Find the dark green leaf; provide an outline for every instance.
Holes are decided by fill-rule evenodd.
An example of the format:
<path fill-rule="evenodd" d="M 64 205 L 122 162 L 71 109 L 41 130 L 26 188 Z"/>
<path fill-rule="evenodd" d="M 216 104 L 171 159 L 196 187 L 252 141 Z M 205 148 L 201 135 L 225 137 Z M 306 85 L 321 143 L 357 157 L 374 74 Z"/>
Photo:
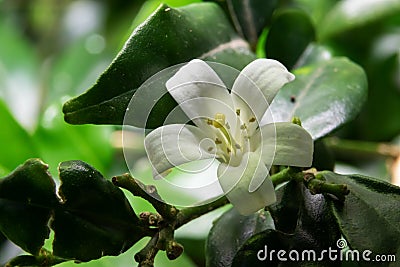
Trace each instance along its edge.
<path fill-rule="evenodd" d="M 337 262 L 329 261 L 328 257 L 324 257 L 324 261 L 316 262 L 316 259 L 320 257 L 321 251 L 326 250 L 330 247 L 335 247 L 336 243 L 340 236 L 340 232 L 328 203 L 322 195 L 311 195 L 309 191 L 301 184 L 290 182 L 284 190 L 284 197 L 280 201 L 288 201 L 289 193 L 293 192 L 293 198 L 288 206 L 284 203 L 277 205 L 271 207 L 271 211 L 274 215 L 276 226 L 287 231 L 271 230 L 267 230 L 259 233 L 250 238 L 239 250 L 234 259 L 232 266 L 273 266 L 293 266 L 294 262 L 298 266 L 337 266 Z M 315 251 L 315 260 L 312 254 L 309 261 L 295 262 L 288 260 L 288 253 L 292 250 L 297 250 L 300 254 L 305 250 L 311 250 Z M 273 258 L 269 257 L 271 250 L 277 251 L 282 250 L 286 251 L 285 257 L 287 261 L 279 262 L 275 252 Z M 298 218 L 294 231 L 283 221 L 287 220 L 293 221 L 293 216 Z M 257 257 L 258 252 L 260 257 L 266 256 L 265 261 L 260 261 Z M 298 201 L 300 193 L 302 200 Z M 266 249 L 267 254 L 263 253 Z"/>
<path fill-rule="evenodd" d="M 294 71 L 296 75 L 296 79 L 282 88 L 277 95 L 271 105 L 271 110 L 274 116 L 275 121 L 289 121 L 295 116 L 300 118 L 303 126 L 312 136 L 314 140 L 326 135 L 345 123 L 351 120 L 357 115 L 366 99 L 367 93 L 367 82 L 365 74 L 362 68 L 345 58 L 334 58 L 330 60 L 303 67 Z"/>
<path fill-rule="evenodd" d="M 35 256 L 31 255 L 22 255 L 15 258 L 14 258 L 7 263 L 6 263 L 5 267 L 27 267 L 38 266 L 42 267 L 53 266 L 55 265 L 66 261 L 66 259 L 61 258 L 54 256 L 48 251 L 42 248 L 39 255 Z"/>
<path fill-rule="evenodd" d="M 51 215 L 51 209 L 56 205 L 57 201 L 54 182 L 47 171 L 48 166 L 38 159 L 29 159 L 8 176 L 0 180 L 0 229 L 6 237 L 26 251 L 36 255 L 44 244 L 44 240 L 49 236 L 50 231 L 47 225 Z"/>
<path fill-rule="evenodd" d="M 257 43 L 258 37 L 265 26 L 269 21 L 276 7 L 278 0 L 271 0 L 267 1 L 263 0 L 251 0 L 247 1 L 237 0 L 227 0 L 225 4 L 228 12 L 231 18 L 233 24 L 237 32 L 243 37 L 247 39 L 252 46 L 254 48 Z"/>
<path fill-rule="evenodd" d="M 399 210 L 400 204 L 400 188 L 383 181 L 359 175 L 341 175 L 330 172 L 322 172 L 323 177 L 329 182 L 347 184 L 350 192 L 343 203 L 331 201 L 331 208 L 344 236 L 352 249 L 356 249 L 360 251 L 369 250 L 374 254 L 391 254 L 396 255 L 397 260 L 400 256 L 400 214 Z"/>
<path fill-rule="evenodd" d="M 348 1 L 339 1 L 333 9 L 328 13 L 319 30 L 319 35 L 320 39 L 327 39 L 331 37 L 342 33 L 350 29 L 366 25 L 392 15 L 397 16 L 400 11 L 400 1 L 394 0 L 366 0 L 364 1 L 350 0 Z"/>
<path fill-rule="evenodd" d="M 146 234 L 139 226 L 139 221 L 121 190 L 113 185 L 110 181 L 105 180 L 100 173 L 87 164 L 80 161 L 71 161 L 61 163 L 59 168 L 62 184 L 59 190 L 59 194 L 62 199 L 62 208 L 55 211 L 55 218 L 51 226 L 55 233 L 55 237 L 53 245 L 54 254 L 61 257 L 83 261 L 87 261 L 107 255 L 118 255 L 128 249 Z"/>
<path fill-rule="evenodd" d="M 268 229 L 251 237 L 241 248 L 235 256 L 233 260 L 232 267 L 256 267 L 269 266 L 273 267 L 280 266 L 277 257 L 272 257 L 272 260 L 269 256 L 270 251 L 289 250 L 292 235 L 271 229 Z M 256 257 L 259 256 L 260 258 Z"/>
<path fill-rule="evenodd" d="M 206 60 L 217 61 L 230 64 L 240 69 L 256 57 L 249 52 L 247 43 L 238 37 L 218 5 L 211 3 L 199 3 L 180 8 L 171 8 L 165 5 L 160 6 L 145 22 L 134 31 L 122 50 L 105 72 L 101 75 L 96 84 L 85 93 L 65 103 L 63 109 L 66 121 L 73 124 L 93 123 L 98 124 L 122 124 L 126 108 L 132 96 L 140 85 L 147 79 L 159 71 L 173 65 L 184 62 L 197 57 Z"/>
<path fill-rule="evenodd" d="M 393 139 L 399 135 L 400 131 L 400 83 L 398 82 L 399 72 L 399 64 L 400 50 L 397 49 L 397 53 L 389 54 L 385 57 L 377 59 L 371 61 L 366 68 L 370 82 L 368 99 L 362 113 L 360 115 L 360 119 L 352 131 L 358 133 L 363 139 L 385 141 Z M 393 44 L 396 48 L 400 47 L 400 40 Z M 379 127 L 376 127 L 376 122 L 379 122 Z M 385 53 L 389 52 L 386 48 Z"/>
<path fill-rule="evenodd" d="M 265 48 L 267 57 L 277 60 L 284 64 L 287 68 L 291 69 L 295 64 L 308 45 L 315 40 L 315 31 L 310 18 L 306 13 L 300 10 L 285 10 L 277 15 L 273 21 L 266 40 Z"/>
<path fill-rule="evenodd" d="M 312 166 L 318 170 L 333 170 L 335 165 L 335 156 L 330 148 L 326 145 L 325 144 L 324 140 L 323 139 L 321 140 L 317 140 L 314 144 L 314 148 L 313 161 Z"/>
<path fill-rule="evenodd" d="M 273 227 L 273 222 L 268 212 L 262 211 L 249 216 L 241 216 L 234 208 L 224 213 L 214 224 L 207 239 L 206 248 L 206 266 L 213 267 L 223 267 L 230 266 L 236 253 L 244 242 L 253 235 L 257 233 Z"/>
<path fill-rule="evenodd" d="M 302 201 L 302 193 L 298 185 L 295 181 L 291 181 L 276 190 L 277 202 L 270 206 L 269 209 L 274 220 L 275 225 L 275 229 L 287 233 L 293 233 L 297 225 L 298 218 L 300 213 L 300 204 Z"/>
<path fill-rule="evenodd" d="M 295 249 L 299 251 L 308 249 L 312 249 L 318 253 L 331 247 L 334 248 L 338 239 L 340 238 L 340 232 L 335 219 L 328 202 L 322 194 L 312 195 L 308 189 L 301 185 L 301 189 L 303 197 L 303 201 L 301 202 L 299 219 L 294 234 L 290 248 Z M 325 266 L 337 266 L 333 263 L 325 262 Z M 330 259 L 324 258 L 326 260 Z"/>

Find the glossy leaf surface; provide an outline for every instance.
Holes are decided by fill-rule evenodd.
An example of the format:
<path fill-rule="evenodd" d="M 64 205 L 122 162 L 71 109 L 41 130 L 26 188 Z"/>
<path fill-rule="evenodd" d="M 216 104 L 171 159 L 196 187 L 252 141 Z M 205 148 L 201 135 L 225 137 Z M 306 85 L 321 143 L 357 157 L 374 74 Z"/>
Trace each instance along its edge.
<path fill-rule="evenodd" d="M 179 63 L 186 62 L 194 58 L 200 58 L 230 64 L 237 68 L 241 68 L 254 59 L 254 55 L 248 50 L 248 44 L 238 37 L 218 5 L 211 3 L 200 3 L 178 8 L 171 8 L 165 5 L 160 6 L 145 22 L 135 29 L 123 49 L 117 56 L 108 68 L 99 78 L 95 85 L 83 94 L 65 103 L 63 109 L 66 121 L 73 124 L 93 123 L 98 124 L 122 124 L 126 108 L 132 96 L 140 85 L 158 71 Z M 169 99 L 167 106 L 172 104 Z"/>
<path fill-rule="evenodd" d="M 51 215 L 51 210 L 47 207 L 54 207 L 57 202 L 55 191 L 55 184 L 51 177 L 47 171 L 48 166 L 38 159 L 30 159 L 20 166 L 8 176 L 0 180 L 0 229 L 6 237 L 26 251 L 34 254 L 38 254 L 40 249 L 44 244 L 44 240 L 48 238 L 50 231 L 47 225 Z"/>
<path fill-rule="evenodd" d="M 345 123 L 350 121 L 357 115 L 366 99 L 367 93 L 367 82 L 365 74 L 362 68 L 345 58 L 333 58 L 330 60 L 324 61 L 311 65 L 305 66 L 294 71 L 296 78 L 294 81 L 284 86 L 278 93 L 270 107 L 274 117 L 275 121 L 289 121 L 295 116 L 299 117 L 302 122 L 302 126 L 311 134 L 314 140 L 326 135 Z"/>
<path fill-rule="evenodd" d="M 236 253 L 244 242 L 253 235 L 257 233 L 273 227 L 273 222 L 268 212 L 262 211 L 249 216 L 241 216 L 235 209 L 231 209 L 226 212 L 215 222 L 213 227 L 210 232 L 206 245 L 206 266 L 213 267 L 217 267 L 230 266 Z"/>
<path fill-rule="evenodd" d="M 137 241 L 143 237 L 144 232 L 139 229 L 138 220 L 122 191 L 104 178 L 99 172 L 86 163 L 79 161 L 62 162 L 59 167 L 61 183 L 59 194 L 62 199 L 62 208 L 56 211 L 55 218 L 51 226 L 55 232 L 55 239 L 53 245 L 54 254 L 61 257 L 86 261 L 99 258 L 105 255 L 117 255 L 128 249 Z"/>
<path fill-rule="evenodd" d="M 285 202 L 272 206 L 271 209 L 278 230 L 267 230 L 259 233 L 250 238 L 240 249 L 234 258 L 232 266 L 293 266 L 294 261 L 289 260 L 289 252 L 295 250 L 301 253 L 303 250 L 315 250 L 315 257 L 319 257 L 320 253 L 330 247 L 335 247 L 336 242 L 340 235 L 339 229 L 336 224 L 328 202 L 322 195 L 311 195 L 309 191 L 301 184 L 290 182 L 278 191 L 284 192 L 281 200 Z M 337 263 L 326 257 L 318 263 L 322 265 L 315 265 L 316 261 L 311 254 L 310 260 L 299 261 L 295 261 L 296 266 L 337 266 Z M 270 254 L 272 250 L 278 251 L 284 249 L 286 261 L 282 261 L 277 258 L 277 254 Z M 293 218 L 298 218 L 295 222 L 294 229 L 292 230 L 293 225 L 289 225 L 286 221 L 293 222 Z M 288 197 L 291 192 L 294 199 L 288 201 Z"/>

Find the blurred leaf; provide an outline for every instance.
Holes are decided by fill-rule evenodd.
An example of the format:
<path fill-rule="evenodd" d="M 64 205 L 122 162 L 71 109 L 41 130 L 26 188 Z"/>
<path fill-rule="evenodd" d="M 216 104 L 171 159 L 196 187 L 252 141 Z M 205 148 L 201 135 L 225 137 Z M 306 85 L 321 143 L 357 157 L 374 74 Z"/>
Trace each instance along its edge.
<path fill-rule="evenodd" d="M 58 202 L 55 192 L 55 184 L 51 177 L 47 171 L 48 166 L 38 159 L 30 159 L 20 166 L 8 176 L 0 180 L 0 228 L 6 237 L 26 251 L 31 253 L 37 255 L 45 240 L 49 235 L 50 231 L 47 225 L 51 215 L 51 208 L 55 206 Z"/>
<path fill-rule="evenodd" d="M 102 70 L 106 67 L 110 57 L 100 50 L 96 53 L 90 52 L 90 45 L 95 41 L 100 42 L 102 37 L 101 35 L 92 34 L 92 35 L 82 37 L 69 44 L 61 51 L 50 65 L 49 74 L 48 85 L 46 99 L 48 105 L 59 101 L 66 96 L 76 95 L 81 93 L 96 80 L 97 76 L 101 74 Z"/>
<path fill-rule="evenodd" d="M 241 215 L 233 208 L 223 214 L 214 224 L 207 239 L 206 248 L 206 266 L 213 267 L 221 267 L 230 266 L 235 255 L 243 243 L 249 238 L 255 234 L 274 227 L 273 222 L 268 212 L 262 211 L 252 214 L 254 215 L 246 216 Z"/>
<path fill-rule="evenodd" d="M 328 182 L 334 183 L 347 184 L 350 191 L 344 203 L 331 201 L 331 208 L 344 236 L 348 242 L 350 247 L 359 251 L 370 250 L 375 254 L 396 255 L 396 259 L 400 257 L 400 213 L 398 212 L 400 204 L 400 188 L 383 181 L 368 177 L 359 175 L 341 175 L 331 172 L 325 171 L 321 173 Z"/>
<path fill-rule="evenodd" d="M 333 6 L 337 3 L 337 0 L 326 0 L 322 1 L 308 0 L 294 0 L 295 5 L 300 9 L 306 11 L 307 15 L 308 13 L 312 19 L 314 23 L 314 25 L 320 25 L 321 21 L 325 18 L 327 12 L 331 10 Z"/>
<path fill-rule="evenodd" d="M 233 24 L 237 32 L 244 38 L 249 41 L 252 47 L 255 48 L 258 38 L 263 29 L 269 21 L 277 5 L 278 0 L 271 0 L 267 1 L 261 0 L 251 0 L 247 1 L 235 0 L 228 0 L 224 1 L 218 0 L 214 0 L 214 2 L 220 3 L 224 8 L 230 17 Z"/>
<path fill-rule="evenodd" d="M 316 168 L 318 170 L 329 170 L 333 171 L 333 170 L 335 166 L 335 156 L 332 150 L 325 144 L 324 139 L 320 140 L 317 140 L 314 144 L 314 150 L 312 167 Z"/>
<path fill-rule="evenodd" d="M 315 40 L 315 30 L 310 18 L 306 13 L 300 10 L 290 9 L 289 10 L 285 10 L 277 14 L 273 21 L 267 37 L 265 48 L 267 57 L 278 60 L 288 68 L 291 69 L 309 44 Z"/>
<path fill-rule="evenodd" d="M 0 164 L 3 170 L 2 172 L 9 172 L 14 169 L 22 162 L 32 157 L 38 157 L 39 154 L 35 145 L 28 133 L 26 132 L 14 118 L 3 101 L 0 99 L 0 119 L 2 126 L 3 131 L 0 131 L 0 141 L 2 152 L 0 155 Z"/>
<path fill-rule="evenodd" d="M 34 128 L 39 110 L 40 95 L 38 78 L 39 76 L 39 60 L 34 50 L 17 27 L 2 17 L 0 17 L 0 35 L 2 38 L 0 53 L 0 99 L 3 99 L 15 118 L 25 127 L 30 129 Z"/>
<path fill-rule="evenodd" d="M 310 43 L 298 59 L 296 63 L 293 67 L 293 69 L 309 65 L 314 64 L 332 59 L 333 55 L 333 52 L 331 48 L 314 43 Z"/>
<path fill-rule="evenodd" d="M 61 105 L 58 100 L 57 104 L 50 105 L 44 112 L 40 119 L 40 123 L 33 135 L 33 141 L 40 153 L 42 159 L 50 165 L 50 171 L 53 175 L 57 175 L 57 166 L 59 162 L 74 159 L 79 159 L 83 161 L 88 162 L 101 172 L 105 173 L 109 169 L 113 156 L 113 149 L 111 145 L 111 135 L 112 129 L 108 126 L 104 126 L 100 127 L 91 125 L 73 126 L 65 123 L 61 111 Z"/>
<path fill-rule="evenodd" d="M 384 58 L 371 61 L 366 68 L 369 79 L 369 92 L 368 99 L 356 127 L 352 132 L 358 132 L 360 138 L 377 141 L 389 141 L 396 137 L 400 132 L 400 88 L 399 77 L 400 63 L 399 59 L 400 53 L 399 49 L 397 54 L 392 54 L 389 56 Z M 400 46 L 400 41 L 394 43 L 398 49 Z M 387 49 L 380 49 L 383 53 L 388 52 Z M 379 122 L 379 127 L 376 127 L 377 122 Z"/>
<path fill-rule="evenodd" d="M 291 207 L 287 205 L 283 202 L 272 208 L 274 219 L 282 230 L 289 230 L 289 232 L 269 229 L 256 234 L 246 241 L 235 256 L 232 266 L 270 266 L 293 266 L 293 261 L 278 261 L 275 253 L 273 260 L 269 259 L 271 249 L 277 251 L 282 250 L 286 251 L 285 258 L 288 258 L 289 251 L 295 250 L 299 252 L 306 250 L 314 250 L 317 259 L 324 249 L 336 246 L 336 242 L 340 237 L 340 232 L 328 203 L 325 199 L 323 195 L 312 195 L 302 184 L 298 184 L 291 182 L 285 186 L 290 186 L 284 191 L 288 195 L 290 191 L 298 195 L 289 203 L 292 203 Z M 296 266 L 335 266 L 339 263 L 332 261 L 327 257 L 322 261 L 318 262 L 315 260 L 296 262 Z M 298 217 L 295 229 L 292 233 L 289 227 L 282 227 L 285 220 L 292 221 L 293 217 Z M 262 257 L 266 256 L 266 262 L 258 259 L 258 256 Z M 300 201 L 296 201 L 300 192 L 301 197 Z M 258 254 L 260 250 L 263 251 L 267 250 L 267 254 L 262 252 Z M 282 201 L 288 200 L 283 197 Z M 286 209 L 282 209 L 285 205 Z M 297 202 L 298 207 L 295 207 Z"/>
<path fill-rule="evenodd" d="M 59 194 L 62 199 L 62 204 L 61 209 L 56 210 L 54 219 L 51 226 L 55 233 L 55 237 L 53 245 L 54 254 L 61 257 L 83 261 L 87 261 L 99 258 L 106 255 L 118 255 L 130 248 L 136 242 L 146 235 L 146 232 L 140 227 L 138 219 L 121 190 L 113 185 L 110 181 L 105 180 L 101 174 L 86 163 L 79 161 L 71 161 L 61 163 L 59 168 L 62 184 L 59 190 Z"/>
<path fill-rule="evenodd" d="M 325 40 L 349 30 L 355 28 L 367 25 L 368 24 L 393 15 L 397 15 L 400 11 L 400 1 L 396 0 L 348 0 L 346 1 L 339 1 L 326 16 L 326 17 L 319 29 L 319 37 L 321 40 Z"/>
<path fill-rule="evenodd" d="M 184 249 L 184 253 L 192 260 L 196 263 L 196 266 L 205 266 L 205 257 L 206 259 L 205 251 L 205 247 L 206 243 L 205 239 L 191 238 L 176 238 L 177 242 L 183 245 Z"/>
<path fill-rule="evenodd" d="M 160 6 L 155 13 L 132 33 L 124 48 L 109 67 L 100 77 L 95 85 L 85 93 L 65 103 L 63 109 L 66 121 L 73 124 L 93 123 L 98 124 L 122 124 L 127 105 L 138 87 L 152 75 L 165 68 L 198 57 L 207 60 L 235 63 L 234 67 L 241 68 L 256 57 L 249 52 L 247 43 L 240 39 L 235 33 L 217 5 L 210 3 L 202 3 L 174 9 L 164 5 Z M 171 108 L 170 99 L 168 99 L 166 110 Z"/>
<path fill-rule="evenodd" d="M 327 135 L 338 127 L 351 120 L 357 115 L 366 99 L 367 91 L 367 81 L 363 69 L 345 58 L 334 58 L 327 61 L 323 61 L 316 64 L 303 67 L 294 71 L 296 79 L 282 88 L 277 95 L 271 105 L 271 109 L 275 121 L 289 121 L 295 116 L 300 118 L 303 126 L 312 136 L 314 140 Z"/>

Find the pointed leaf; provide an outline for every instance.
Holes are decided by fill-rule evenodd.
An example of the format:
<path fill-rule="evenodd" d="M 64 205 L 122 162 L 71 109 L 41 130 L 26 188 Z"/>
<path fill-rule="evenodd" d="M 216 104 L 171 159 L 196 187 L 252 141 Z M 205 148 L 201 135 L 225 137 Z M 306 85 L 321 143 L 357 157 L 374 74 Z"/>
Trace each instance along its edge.
<path fill-rule="evenodd" d="M 396 255 L 396 259 L 400 258 L 400 214 L 399 210 L 400 204 L 400 188 L 384 181 L 359 175 L 341 175 L 331 172 L 326 171 L 321 173 L 328 182 L 347 184 L 350 192 L 343 203 L 331 201 L 331 208 L 344 236 L 352 249 L 356 249 L 360 251 L 369 250 L 374 254 Z"/>
<path fill-rule="evenodd" d="M 51 209 L 56 206 L 57 200 L 55 192 L 55 184 L 48 172 L 47 173 L 48 166 L 38 159 L 30 159 L 20 166 L 9 175 L 0 180 L 0 230 L 6 237 L 26 251 L 35 255 L 39 253 L 40 248 L 44 245 L 44 241 L 48 238 L 50 231 L 47 225 L 51 215 Z"/>
<path fill-rule="evenodd" d="M 302 122 L 302 126 L 310 133 L 314 140 L 326 135 L 345 123 L 353 119 L 357 115 L 366 99 L 367 93 L 367 82 L 365 74 L 362 68 L 345 58 L 334 58 L 330 60 L 317 63 L 313 65 L 305 66 L 295 71 L 296 79 L 282 88 L 275 98 L 270 108 L 273 114 L 275 121 L 290 121 L 294 116 L 299 117 Z"/>
<path fill-rule="evenodd" d="M 73 124 L 93 123 L 98 124 L 122 124 L 126 108 L 132 96 L 140 85 L 158 71 L 179 63 L 186 62 L 196 57 L 228 64 L 240 69 L 256 57 L 248 49 L 248 44 L 243 40 L 239 38 L 224 15 L 222 11 L 215 3 L 199 3 L 180 8 L 171 8 L 165 5 L 160 6 L 145 22 L 135 29 L 123 49 L 117 56 L 108 68 L 99 78 L 96 84 L 85 93 L 65 103 L 63 109 L 66 121 Z M 169 110 L 177 104 L 168 96 L 160 106 Z"/>
<path fill-rule="evenodd" d="M 273 21 L 267 37 L 265 48 L 267 57 L 278 60 L 288 68 L 291 69 L 295 64 L 304 51 L 311 42 L 315 40 L 315 30 L 310 18 L 305 12 L 298 10 L 286 10 L 283 12 L 279 13 Z"/>
<path fill-rule="evenodd" d="M 144 236 L 145 232 L 140 228 L 138 220 L 123 192 L 109 181 L 105 180 L 103 176 L 89 165 L 80 161 L 68 161 L 60 164 L 59 168 L 62 184 L 59 190 L 59 194 L 63 200 L 61 208 L 55 211 L 55 218 L 51 226 L 55 233 L 55 237 L 53 245 L 53 250 L 55 255 L 65 258 L 86 261 L 99 258 L 106 255 L 118 255 L 128 249 L 136 242 Z"/>
<path fill-rule="evenodd" d="M 214 224 L 211 230 L 206 243 L 206 266 L 213 267 L 221 267 L 230 266 L 234 256 L 244 242 L 253 235 L 266 229 L 273 228 L 273 222 L 268 212 L 262 211 L 253 214 L 249 216 L 240 215 L 235 209 L 230 209 L 221 216 Z"/>

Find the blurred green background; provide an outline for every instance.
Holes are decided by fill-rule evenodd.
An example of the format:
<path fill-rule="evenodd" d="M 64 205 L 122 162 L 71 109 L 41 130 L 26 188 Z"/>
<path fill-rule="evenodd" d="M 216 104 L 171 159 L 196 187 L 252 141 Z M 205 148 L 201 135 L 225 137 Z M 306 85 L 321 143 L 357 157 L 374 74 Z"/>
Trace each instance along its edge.
<path fill-rule="evenodd" d="M 38 157 L 48 164 L 53 177 L 57 177 L 57 164 L 62 161 L 77 159 L 87 162 L 103 173 L 107 177 L 127 171 L 122 152 L 120 127 L 85 125 L 75 126 L 66 124 L 63 120 L 61 109 L 65 101 L 83 92 L 92 85 L 100 74 L 104 71 L 121 48 L 132 30 L 143 21 L 163 2 L 175 7 L 199 1 L 183 0 L 160 1 L 90 0 L 0 0 L 0 177 L 5 176 L 28 158 Z M 368 101 L 355 121 L 339 130 L 325 142 L 339 162 L 336 166 L 338 172 L 361 173 L 393 181 L 400 176 L 400 157 L 395 145 L 400 145 L 400 11 L 388 9 L 378 13 L 362 10 L 349 11 L 362 14 L 338 31 L 331 33 L 328 39 L 320 34 L 328 32 L 329 20 L 339 1 L 333 0 L 316 1 L 310 0 L 280 0 L 277 7 L 290 7 L 303 10 L 309 15 L 316 31 L 316 41 L 326 47 L 336 56 L 346 56 L 363 67 L 367 73 L 369 85 Z M 177 233 L 185 246 L 185 255 L 170 263 L 162 252 L 157 257 L 156 266 L 202 266 L 204 240 L 211 222 L 222 211 L 217 211 L 206 218 L 196 222 L 196 228 L 190 225 Z M 134 253 L 146 243 L 140 242 L 122 256 L 105 258 L 81 266 L 132 266 Z M 7 241 L 3 241 L 0 250 L 0 264 L 22 252 Z M 137 212 L 152 208 L 143 201 L 131 198 Z M 145 155 L 140 139 L 133 145 L 138 154 L 138 165 Z M 394 154 L 384 153 L 375 147 L 386 143 Z M 263 46 L 259 44 L 257 55 L 266 55 Z M 72 266 L 74 263 L 64 263 L 59 266 Z M 345 143 L 336 140 L 353 140 Z M 149 173 L 146 168 L 142 174 Z"/>

